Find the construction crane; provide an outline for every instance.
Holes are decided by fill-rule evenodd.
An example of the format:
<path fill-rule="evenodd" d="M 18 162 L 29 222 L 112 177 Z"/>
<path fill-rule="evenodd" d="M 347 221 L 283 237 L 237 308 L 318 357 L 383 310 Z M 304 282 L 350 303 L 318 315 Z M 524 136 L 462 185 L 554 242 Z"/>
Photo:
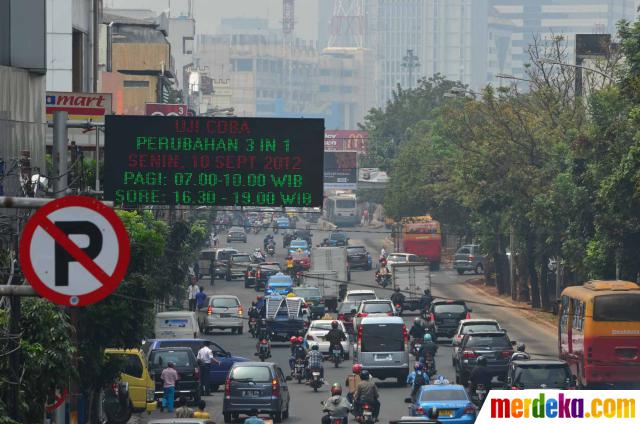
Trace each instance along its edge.
<path fill-rule="evenodd" d="M 295 24 L 295 0 L 283 0 L 283 9 L 282 30 L 284 34 L 290 34 L 293 32 Z"/>

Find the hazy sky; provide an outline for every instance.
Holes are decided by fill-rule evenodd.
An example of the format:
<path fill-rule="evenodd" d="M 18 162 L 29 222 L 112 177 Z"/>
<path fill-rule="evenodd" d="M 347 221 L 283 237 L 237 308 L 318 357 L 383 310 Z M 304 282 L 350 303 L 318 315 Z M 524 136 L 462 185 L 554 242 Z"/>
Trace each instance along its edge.
<path fill-rule="evenodd" d="M 268 18 L 272 27 L 281 28 L 282 14 L 282 0 L 193 0 L 194 16 L 196 20 L 197 33 L 213 33 L 222 18 L 243 17 L 251 17 Z M 295 7 L 296 22 L 295 31 L 296 36 L 308 40 L 317 40 L 318 16 L 317 8 L 318 0 L 296 0 Z M 187 10 L 188 0 L 104 0 L 104 7 L 150 9 L 158 11 L 168 10 L 170 5 L 174 14 L 179 10 Z M 331 0 L 319 0 L 328 2 Z"/>

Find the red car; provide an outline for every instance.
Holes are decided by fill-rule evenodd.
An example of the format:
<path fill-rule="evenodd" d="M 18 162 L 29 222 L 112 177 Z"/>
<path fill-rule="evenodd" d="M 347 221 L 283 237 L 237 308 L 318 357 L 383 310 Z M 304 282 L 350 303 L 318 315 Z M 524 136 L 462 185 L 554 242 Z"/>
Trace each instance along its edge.
<path fill-rule="evenodd" d="M 302 253 L 294 253 L 291 255 L 294 263 L 294 266 L 296 269 L 309 270 L 311 266 L 311 263 L 309 253 L 305 252 L 300 252 Z"/>

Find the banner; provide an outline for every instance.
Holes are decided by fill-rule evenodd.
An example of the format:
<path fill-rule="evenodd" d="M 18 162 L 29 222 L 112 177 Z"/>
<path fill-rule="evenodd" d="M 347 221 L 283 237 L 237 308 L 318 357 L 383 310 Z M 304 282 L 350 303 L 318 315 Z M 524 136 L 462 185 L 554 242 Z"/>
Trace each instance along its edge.
<path fill-rule="evenodd" d="M 357 152 L 324 152 L 324 189 L 357 189 Z"/>
<path fill-rule="evenodd" d="M 366 146 L 368 138 L 368 131 L 341 130 L 325 130 L 325 151 L 354 151 L 358 153 L 366 153 Z"/>
<path fill-rule="evenodd" d="M 613 390 L 609 391 L 583 390 L 491 390 L 482 407 L 474 424 L 542 424 L 563 423 L 598 424 L 607 423 L 626 424 L 637 423 L 640 416 L 640 390 Z"/>
<path fill-rule="evenodd" d="M 56 92 L 46 91 L 46 112 L 48 121 L 53 119 L 53 112 L 58 111 L 67 111 L 69 120 L 77 120 L 84 121 L 91 120 L 94 122 L 104 122 L 104 116 L 112 113 L 112 95 L 107 93 L 92 93 L 70 92 Z"/>

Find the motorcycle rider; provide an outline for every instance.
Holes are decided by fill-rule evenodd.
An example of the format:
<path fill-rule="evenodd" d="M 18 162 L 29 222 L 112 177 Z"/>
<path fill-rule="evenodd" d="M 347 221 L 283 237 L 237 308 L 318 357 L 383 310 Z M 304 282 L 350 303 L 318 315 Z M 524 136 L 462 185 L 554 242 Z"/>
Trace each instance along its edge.
<path fill-rule="evenodd" d="M 348 375 L 345 381 L 345 384 L 348 388 L 347 399 L 350 403 L 353 403 L 353 396 L 358 385 L 361 381 L 360 374 L 362 370 L 362 365 L 357 363 L 352 366 L 352 374 Z"/>
<path fill-rule="evenodd" d="M 423 337 L 423 344 L 418 353 L 420 360 L 426 364 L 431 361 L 434 372 L 436 368 L 435 360 L 438 348 L 438 345 L 432 341 L 431 333 L 426 333 Z"/>
<path fill-rule="evenodd" d="M 254 248 L 254 256 L 256 260 L 260 262 L 264 262 L 265 258 L 264 254 L 260 248 L 256 248 L 255 250 Z"/>
<path fill-rule="evenodd" d="M 428 385 L 430 381 L 429 376 L 425 373 L 423 364 L 417 361 L 414 365 L 414 371 L 409 374 L 407 378 L 406 383 L 412 385 L 411 397 L 414 401 L 419 390 L 422 385 Z"/>
<path fill-rule="evenodd" d="M 264 339 L 268 339 L 269 337 L 267 326 L 267 322 L 265 318 L 261 318 L 258 322 L 257 331 L 257 338 L 260 340 Z"/>
<path fill-rule="evenodd" d="M 307 370 L 307 384 L 311 378 L 311 373 L 315 370 L 320 372 L 321 381 L 324 377 L 324 369 L 322 364 L 323 360 L 323 356 L 319 349 L 318 344 L 314 344 L 311 349 L 306 356 Z"/>
<path fill-rule="evenodd" d="M 286 273 L 292 277 L 293 279 L 295 270 L 294 269 L 295 264 L 293 258 L 291 254 L 288 254 L 286 258 Z"/>
<path fill-rule="evenodd" d="M 364 404 L 369 404 L 372 409 L 372 414 L 376 421 L 380 411 L 379 393 L 377 387 L 373 381 L 371 381 L 369 372 L 366 370 L 362 370 L 360 374 L 361 382 L 359 383 L 353 396 L 356 413 L 357 417 L 362 415 L 362 408 Z"/>
<path fill-rule="evenodd" d="M 298 359 L 305 360 L 307 355 L 307 352 L 302 343 L 301 337 L 292 336 L 290 339 L 291 347 L 291 356 L 289 360 L 289 364 L 292 372 L 292 374 L 295 368 L 295 364 Z"/>
<path fill-rule="evenodd" d="M 352 407 L 351 403 L 347 399 L 342 396 L 342 388 L 339 383 L 333 383 L 331 390 L 331 396 L 323 402 L 323 412 L 327 414 L 322 419 L 322 424 L 331 424 L 331 417 L 341 418 L 341 423 L 347 424 L 348 420 L 348 415 Z"/>
<path fill-rule="evenodd" d="M 251 306 L 248 311 L 248 316 L 250 320 L 254 319 L 256 323 L 256 327 L 257 327 L 259 318 L 260 318 L 260 313 L 258 309 L 257 308 L 257 302 L 253 300 Z"/>
<path fill-rule="evenodd" d="M 472 370 L 469 379 L 470 386 L 472 393 L 475 391 L 478 385 L 483 385 L 488 391 L 491 387 L 491 382 L 493 378 L 493 375 L 491 371 L 488 367 L 486 358 L 482 356 L 479 356 L 476 361 L 476 364 Z"/>
<path fill-rule="evenodd" d="M 391 275 L 389 270 L 386 264 L 386 260 L 382 263 L 379 271 L 378 272 L 379 282 L 383 283 L 383 285 L 386 285 L 389 281 Z"/>
<path fill-rule="evenodd" d="M 402 294 L 399 287 L 394 288 L 394 292 L 391 296 L 390 300 L 393 302 L 394 306 L 400 305 L 401 308 L 404 304 L 405 298 L 404 294 Z"/>
<path fill-rule="evenodd" d="M 264 249 L 266 250 L 270 242 L 274 242 L 274 238 L 272 234 L 268 234 L 264 237 L 263 241 Z"/>
<path fill-rule="evenodd" d="M 342 329 L 339 326 L 338 321 L 334 320 L 331 323 L 331 329 L 325 336 L 325 340 L 330 342 L 329 349 L 329 354 L 332 355 L 334 348 L 339 349 L 341 353 L 341 358 L 344 354 L 344 350 L 341 342 L 346 340 L 346 336 Z"/>
<path fill-rule="evenodd" d="M 524 343 L 522 343 L 517 346 L 516 352 L 513 353 L 511 357 L 510 361 L 521 360 L 529 360 L 530 358 L 529 354 L 525 352 L 526 347 Z"/>
<path fill-rule="evenodd" d="M 426 311 L 430 306 L 430 305 L 433 300 L 433 298 L 430 290 L 429 289 L 425 289 L 423 294 L 420 299 L 420 308 L 422 311 Z"/>
<path fill-rule="evenodd" d="M 413 339 L 417 341 L 418 340 L 422 341 L 423 338 L 426 332 L 422 319 L 418 317 L 417 316 L 414 320 L 413 325 L 410 330 L 409 334 Z"/>

